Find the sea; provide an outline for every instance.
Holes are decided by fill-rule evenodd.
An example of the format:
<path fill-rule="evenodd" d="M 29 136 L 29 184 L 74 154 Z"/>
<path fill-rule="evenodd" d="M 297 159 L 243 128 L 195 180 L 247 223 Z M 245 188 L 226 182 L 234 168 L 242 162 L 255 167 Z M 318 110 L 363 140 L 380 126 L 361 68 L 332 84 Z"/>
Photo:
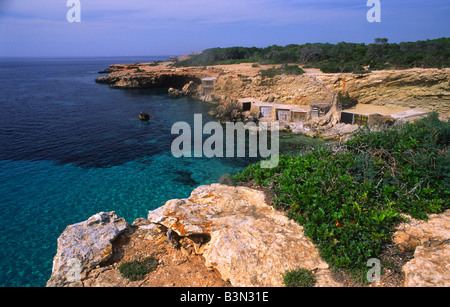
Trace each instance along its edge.
<path fill-rule="evenodd" d="M 147 217 L 148 211 L 158 208 L 171 199 L 189 197 L 192 190 L 201 185 L 218 182 L 223 174 L 233 174 L 243 169 L 255 160 L 246 158 L 175 158 L 171 153 L 171 144 L 177 135 L 171 135 L 171 127 L 175 122 L 184 121 L 192 124 L 195 114 L 202 114 L 204 122 L 216 120 L 207 114 L 216 105 L 186 98 L 176 99 L 168 98 L 167 89 L 125 90 L 111 89 L 108 85 L 95 83 L 99 73 L 111 64 L 122 63 L 142 63 L 168 59 L 168 57 L 101 57 L 93 58 L 0 58 L 0 287 L 44 287 L 51 274 L 53 257 L 56 253 L 58 237 L 68 225 L 80 222 L 99 212 L 114 212 L 131 224 L 135 219 Z M 138 114 L 142 111 L 152 114 L 150 122 L 139 121 Z"/>

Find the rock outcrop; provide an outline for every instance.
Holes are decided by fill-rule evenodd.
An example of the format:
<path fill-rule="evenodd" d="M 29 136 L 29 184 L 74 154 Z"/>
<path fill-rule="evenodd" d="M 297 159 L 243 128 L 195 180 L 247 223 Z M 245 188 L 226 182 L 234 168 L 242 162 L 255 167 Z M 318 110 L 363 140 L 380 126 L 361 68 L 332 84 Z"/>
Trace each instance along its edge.
<path fill-rule="evenodd" d="M 199 85 L 193 81 L 188 82 L 190 83 L 185 84 L 181 90 L 173 88 L 173 87 L 169 88 L 168 93 L 169 97 L 174 98 L 188 97 L 195 98 L 199 98 Z"/>
<path fill-rule="evenodd" d="M 181 247 L 178 258 L 190 254 L 203 255 L 206 267 L 234 286 L 282 286 L 282 275 L 286 270 L 301 267 L 314 271 L 318 280 L 318 286 L 340 286 L 338 282 L 334 281 L 328 268 L 328 264 L 320 257 L 318 251 L 309 238 L 305 237 L 301 226 L 266 204 L 264 193 L 248 188 L 214 184 L 195 189 L 189 199 L 171 200 L 161 207 L 150 212 L 146 222 L 139 221 L 134 228 L 139 227 L 134 232 L 141 233 L 135 242 L 141 244 L 147 242 L 161 242 L 161 234 L 174 246 Z M 112 258 L 113 262 L 103 266 L 117 248 L 110 243 L 128 228 L 127 223 L 112 212 L 96 214 L 84 222 L 68 226 L 58 240 L 58 249 L 55 257 L 52 275 L 46 286 L 129 285 L 117 271 L 117 255 Z M 118 241 L 130 241 L 130 239 L 118 239 Z M 158 227 L 162 232 L 155 231 Z"/>
<path fill-rule="evenodd" d="M 286 270 L 300 267 L 317 271 L 319 286 L 334 286 L 339 285 L 331 277 L 327 264 L 319 255 L 318 251 L 309 238 L 304 236 L 302 227 L 275 210 L 265 202 L 265 197 L 263 192 L 247 188 L 214 184 L 209 186 L 202 186 L 194 190 L 189 199 L 172 200 L 156 210 L 149 212 L 148 219 L 152 222 L 166 227 L 174 231 L 181 237 L 191 238 L 196 244 L 195 249 L 197 253 L 203 254 L 208 268 L 216 270 L 223 278 L 230 281 L 233 286 L 282 286 L 282 275 Z"/>
<path fill-rule="evenodd" d="M 196 84 L 201 84 L 201 80 L 196 75 L 165 72 L 159 73 L 141 73 L 143 72 L 135 73 L 128 72 L 124 73 L 112 73 L 107 76 L 97 78 L 95 82 L 100 83 L 109 84 L 110 88 L 123 89 L 136 89 L 159 88 L 170 88 L 168 87 L 181 88 L 192 81 Z"/>
<path fill-rule="evenodd" d="M 227 95 L 233 98 L 252 97 L 262 101 L 302 105 L 309 105 L 316 102 L 332 102 L 332 93 L 349 93 L 350 97 L 355 98 L 362 104 L 389 105 L 424 109 L 446 113 L 450 113 L 450 86 L 449 81 L 450 69 L 411 69 L 395 71 L 376 71 L 362 75 L 352 74 L 321 74 L 294 76 L 276 76 L 272 78 L 263 78 L 259 76 L 255 76 L 244 78 L 235 77 L 231 75 L 220 76 L 215 83 L 214 92 L 216 97 Z"/>
<path fill-rule="evenodd" d="M 120 218 L 112 212 L 108 213 L 101 212 L 93 216 L 86 221 L 68 226 L 58 239 L 58 246 L 57 253 L 53 261 L 52 276 L 46 285 L 51 287 L 71 285 L 79 283 L 85 274 L 90 270 L 109 259 L 112 255 L 112 243 L 128 226 L 127 222 L 122 218 Z"/>
<path fill-rule="evenodd" d="M 263 192 L 244 187 L 237 187 L 218 184 L 213 184 L 196 188 L 188 199 L 169 200 L 164 206 L 149 212 L 148 219 L 138 219 L 130 226 L 113 212 L 96 214 L 86 221 L 68 226 L 58 239 L 58 248 L 54 261 L 52 275 L 46 286 L 191 286 L 282 286 L 282 275 L 286 270 L 302 267 L 313 271 L 317 278 L 317 286 L 342 286 L 340 278 L 337 282 L 309 238 L 305 237 L 302 227 L 268 205 Z M 450 286 L 450 240 L 449 236 L 450 210 L 441 214 L 431 215 L 429 221 L 412 220 L 399 226 L 393 241 L 404 250 L 415 250 L 414 258 L 402 266 L 403 278 L 394 284 L 409 287 Z M 119 264 L 156 255 L 159 262 L 158 269 L 141 281 L 128 281 L 118 270 Z"/>
<path fill-rule="evenodd" d="M 158 66 L 150 66 L 143 64 L 113 65 L 107 70 L 112 72 L 106 76 L 97 78 L 96 82 L 110 84 L 111 87 L 124 89 L 135 88 L 152 88 L 156 87 L 181 89 L 192 81 L 197 86 L 189 88 L 189 96 L 201 97 L 201 87 L 202 79 L 206 77 L 215 77 L 214 88 L 210 99 L 221 101 L 223 97 L 238 99 L 246 97 L 252 97 L 264 102 L 273 102 L 300 105 L 307 105 L 318 102 L 331 102 L 335 93 L 347 93 L 361 104 L 389 105 L 437 111 L 443 114 L 450 114 L 450 86 L 449 81 L 450 69 L 429 69 L 385 70 L 362 74 L 341 73 L 337 74 L 326 74 L 316 70 L 306 69 L 307 73 L 298 76 L 280 75 L 270 78 L 264 78 L 257 74 L 259 69 L 246 67 L 251 64 L 228 65 L 224 66 L 219 65 L 206 68 L 197 67 L 177 68 L 171 68 L 169 63 L 163 63 Z"/>
<path fill-rule="evenodd" d="M 408 223 L 404 223 L 397 228 L 399 229 L 394 235 L 394 242 L 403 250 L 415 250 L 414 254 L 414 258 L 404 265 L 402 269 L 404 276 L 404 286 L 409 287 L 437 287 L 442 286 L 446 287 L 450 286 L 450 209 L 442 214 L 435 214 L 430 216 L 428 222 L 411 219 Z"/>
<path fill-rule="evenodd" d="M 417 247 L 417 248 L 414 254 L 414 259 L 410 261 L 405 265 L 403 266 L 402 271 L 404 273 L 405 277 L 403 286 L 408 287 L 450 287 L 450 241 L 445 241 L 443 242 L 436 242 Z"/>

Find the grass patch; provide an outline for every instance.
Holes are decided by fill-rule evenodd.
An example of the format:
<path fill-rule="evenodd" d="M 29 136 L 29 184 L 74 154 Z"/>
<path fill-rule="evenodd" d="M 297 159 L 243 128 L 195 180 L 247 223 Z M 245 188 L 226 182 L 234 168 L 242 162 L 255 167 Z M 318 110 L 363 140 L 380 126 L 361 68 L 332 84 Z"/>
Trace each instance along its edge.
<path fill-rule="evenodd" d="M 306 269 L 302 268 L 299 268 L 295 269 L 286 271 L 283 275 L 283 284 L 287 287 L 313 287 L 316 283 L 317 282 L 314 273 Z"/>
<path fill-rule="evenodd" d="M 153 257 L 148 257 L 140 262 L 136 260 L 130 262 L 122 263 L 118 268 L 122 276 L 132 281 L 142 280 L 149 273 L 155 270 L 158 264 L 158 260 Z"/>

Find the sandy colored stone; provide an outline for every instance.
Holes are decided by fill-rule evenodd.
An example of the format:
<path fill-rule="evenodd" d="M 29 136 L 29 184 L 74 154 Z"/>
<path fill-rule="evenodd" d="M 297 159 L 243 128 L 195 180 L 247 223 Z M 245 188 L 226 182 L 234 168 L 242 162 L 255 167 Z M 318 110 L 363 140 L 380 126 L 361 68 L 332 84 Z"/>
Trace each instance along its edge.
<path fill-rule="evenodd" d="M 450 209 L 442 213 L 430 215 L 428 221 L 423 221 L 414 219 L 410 219 L 407 223 L 403 223 L 398 227 L 398 231 L 394 235 L 394 242 L 404 251 L 415 250 L 414 254 L 414 258 L 407 263 L 401 268 L 404 275 L 403 285 L 407 287 L 450 287 Z"/>
<path fill-rule="evenodd" d="M 408 287 L 450 287 L 450 242 L 447 241 L 436 246 L 420 246 L 416 249 L 413 260 L 410 261 L 401 269 L 405 276 L 403 286 Z"/>
<path fill-rule="evenodd" d="M 397 228 L 398 229 L 394 234 L 393 239 L 394 243 L 398 245 L 401 250 L 414 250 L 417 246 L 425 244 L 428 241 L 438 241 L 442 242 L 450 239 L 450 210 L 448 210 L 443 213 L 430 215 L 428 221 L 424 221 L 411 218 L 408 222 L 400 224 Z"/>
<path fill-rule="evenodd" d="M 99 77 L 96 81 L 100 83 L 106 83 L 115 88 L 133 88 L 172 87 L 180 89 L 191 81 L 199 83 L 203 77 L 216 77 L 212 98 L 216 100 L 226 96 L 236 99 L 251 97 L 266 102 L 272 102 L 307 106 L 316 102 L 331 102 L 334 94 L 348 92 L 351 97 L 357 99 L 359 103 L 381 106 L 389 106 L 420 109 L 430 111 L 438 111 L 443 116 L 450 116 L 450 85 L 449 81 L 450 69 L 441 69 L 431 68 L 425 69 L 417 68 L 402 70 L 384 70 L 363 74 L 342 73 L 326 74 L 317 69 L 305 69 L 306 73 L 298 76 L 280 75 L 273 78 L 261 78 L 258 71 L 281 65 L 261 65 L 252 68 L 252 63 L 246 63 L 231 65 L 217 65 L 205 67 L 169 67 L 169 62 L 164 62 L 154 67 L 147 64 L 129 64 L 111 65 L 107 76 Z M 190 96 L 201 98 L 201 85 L 200 87 L 190 92 Z"/>
<path fill-rule="evenodd" d="M 79 283 L 83 278 L 87 271 L 104 262 L 111 258 L 112 254 L 112 243 L 117 237 L 121 233 L 128 228 L 128 224 L 124 219 L 120 218 L 112 212 L 108 213 L 101 212 L 91 217 L 86 221 L 68 226 L 58 239 L 58 243 L 57 252 L 54 258 L 51 278 L 47 281 L 47 286 L 66 286 L 73 283 Z"/>
<path fill-rule="evenodd" d="M 194 190 L 189 199 L 177 200 L 170 200 L 164 206 L 149 212 L 148 219 L 152 222 L 162 225 L 173 230 L 183 237 L 204 236 L 205 240 L 203 254 L 206 266 L 218 272 L 224 280 L 229 280 L 233 286 L 282 286 L 282 275 L 286 270 L 301 267 L 320 272 L 319 285 L 338 285 L 331 279 L 328 269 L 328 265 L 319 255 L 318 251 L 309 238 L 305 237 L 301 226 L 289 219 L 285 215 L 266 204 L 264 193 L 252 189 L 214 184 L 207 186 L 202 186 Z"/>

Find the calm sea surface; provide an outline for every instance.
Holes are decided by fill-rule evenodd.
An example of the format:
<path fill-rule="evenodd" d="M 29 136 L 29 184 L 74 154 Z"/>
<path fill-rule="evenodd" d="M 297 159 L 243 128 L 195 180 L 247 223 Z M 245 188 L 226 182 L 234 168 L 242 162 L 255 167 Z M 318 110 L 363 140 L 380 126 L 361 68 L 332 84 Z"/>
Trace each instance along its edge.
<path fill-rule="evenodd" d="M 169 150 L 175 136 L 170 135 L 171 126 L 178 121 L 192 122 L 194 113 L 202 113 L 204 123 L 213 119 L 206 113 L 214 107 L 210 104 L 186 99 L 171 100 L 167 95 L 167 90 L 112 90 L 107 85 L 94 83 L 99 71 L 114 63 L 149 62 L 165 58 L 150 57 L 146 58 L 18 59 L 0 59 L 0 286 L 44 286 L 51 275 L 52 261 L 56 251 L 57 238 L 68 225 L 82 221 L 100 211 L 114 211 L 130 223 L 139 217 L 146 217 L 149 210 L 156 209 L 170 199 L 188 197 L 191 191 L 199 185 L 217 182 L 224 173 L 234 173 L 241 170 L 252 161 L 245 159 L 174 158 Z M 138 121 L 137 116 L 141 110 L 154 115 L 149 123 Z"/>

